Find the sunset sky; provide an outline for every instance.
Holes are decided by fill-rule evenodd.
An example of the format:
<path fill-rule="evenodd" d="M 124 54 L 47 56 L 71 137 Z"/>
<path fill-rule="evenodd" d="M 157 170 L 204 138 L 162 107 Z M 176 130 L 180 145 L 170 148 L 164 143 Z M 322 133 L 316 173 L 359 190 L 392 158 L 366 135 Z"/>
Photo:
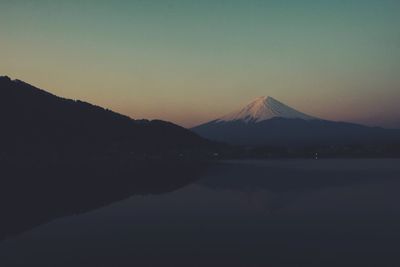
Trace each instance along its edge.
<path fill-rule="evenodd" d="M 269 95 L 297 109 L 321 118 L 356 122 L 389 127 L 400 127 L 400 0 L 271 0 L 133 0 L 127 1 L 81 0 L 60 1 L 56 0 L 0 0 L 0 74 L 23 80 L 60 96 L 83 100 L 109 108 L 135 118 L 164 119 L 188 127 L 213 119 L 240 107 L 256 97 Z"/>

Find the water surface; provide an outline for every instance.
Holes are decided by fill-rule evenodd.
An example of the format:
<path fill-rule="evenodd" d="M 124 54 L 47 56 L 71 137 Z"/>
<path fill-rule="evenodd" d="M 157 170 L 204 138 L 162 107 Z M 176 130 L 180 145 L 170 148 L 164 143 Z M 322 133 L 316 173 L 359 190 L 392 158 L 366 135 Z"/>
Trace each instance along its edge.
<path fill-rule="evenodd" d="M 400 160 L 389 159 L 369 160 L 284 160 L 262 161 L 228 161 L 209 168 L 188 184 L 184 183 L 170 190 L 136 194 L 122 200 L 105 201 L 100 208 L 85 210 L 74 215 L 68 214 L 50 217 L 17 234 L 0 241 L 0 266 L 400 266 L 400 258 L 397 254 L 400 250 Z M 164 179 L 175 180 L 166 173 Z M 87 197 L 92 197 L 89 190 Z"/>

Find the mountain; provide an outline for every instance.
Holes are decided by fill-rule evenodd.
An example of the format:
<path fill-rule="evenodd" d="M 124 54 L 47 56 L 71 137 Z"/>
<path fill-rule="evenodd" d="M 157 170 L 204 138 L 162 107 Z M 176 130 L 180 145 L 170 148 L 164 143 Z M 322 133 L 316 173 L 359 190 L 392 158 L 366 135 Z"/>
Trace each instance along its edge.
<path fill-rule="evenodd" d="M 158 156 L 173 156 L 194 153 L 199 153 L 214 148 L 215 144 L 200 137 L 193 132 L 171 123 L 159 120 L 150 121 L 144 120 L 134 120 L 128 117 L 94 105 L 77 100 L 66 99 L 59 97 L 19 80 L 12 80 L 8 77 L 0 77 L 0 121 L 1 125 L 0 140 L 0 158 L 26 158 L 38 160 L 54 160 L 65 157 L 74 158 L 85 157 L 106 157 L 112 155 L 122 156 L 128 154 L 133 157 Z"/>
<path fill-rule="evenodd" d="M 359 145 L 368 145 L 400 143 L 400 130 L 392 130 L 375 127 L 369 127 L 351 123 L 330 121 L 311 116 L 296 110 L 278 101 L 271 97 L 259 97 L 245 106 L 245 107 L 214 120 L 192 128 L 193 131 L 201 136 L 214 140 L 237 145 L 258 146 L 276 146 L 295 147 L 318 146 Z"/>
<path fill-rule="evenodd" d="M 218 122 L 240 121 L 256 123 L 274 118 L 286 118 L 297 119 L 312 120 L 316 119 L 316 118 L 303 113 L 296 110 L 286 105 L 271 97 L 267 97 L 263 96 L 255 99 L 248 104 L 243 108 L 228 114 L 216 120 Z"/>

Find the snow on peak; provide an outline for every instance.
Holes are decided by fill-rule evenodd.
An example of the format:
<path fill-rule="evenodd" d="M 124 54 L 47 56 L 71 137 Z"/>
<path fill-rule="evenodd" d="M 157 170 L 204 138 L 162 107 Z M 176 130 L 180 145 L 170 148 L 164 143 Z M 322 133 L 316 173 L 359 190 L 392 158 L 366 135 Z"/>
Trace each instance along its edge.
<path fill-rule="evenodd" d="M 255 99 L 249 103 L 243 108 L 228 114 L 216 120 L 218 122 L 235 121 L 239 120 L 247 122 L 259 122 L 277 117 L 283 118 L 300 119 L 309 120 L 318 119 L 298 111 L 278 101 L 271 97 L 267 96 L 263 96 Z"/>

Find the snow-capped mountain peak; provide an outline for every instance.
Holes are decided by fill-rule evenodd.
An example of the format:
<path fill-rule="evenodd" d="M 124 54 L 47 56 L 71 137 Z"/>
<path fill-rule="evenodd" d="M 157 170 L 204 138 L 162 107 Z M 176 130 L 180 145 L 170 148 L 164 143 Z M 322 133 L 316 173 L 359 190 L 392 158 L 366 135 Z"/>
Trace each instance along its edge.
<path fill-rule="evenodd" d="M 216 120 L 218 122 L 236 121 L 255 122 L 259 122 L 277 117 L 285 118 L 311 120 L 318 119 L 298 111 L 286 105 L 271 97 L 267 96 L 263 96 L 255 99 L 249 103 L 243 108 L 228 114 Z"/>

